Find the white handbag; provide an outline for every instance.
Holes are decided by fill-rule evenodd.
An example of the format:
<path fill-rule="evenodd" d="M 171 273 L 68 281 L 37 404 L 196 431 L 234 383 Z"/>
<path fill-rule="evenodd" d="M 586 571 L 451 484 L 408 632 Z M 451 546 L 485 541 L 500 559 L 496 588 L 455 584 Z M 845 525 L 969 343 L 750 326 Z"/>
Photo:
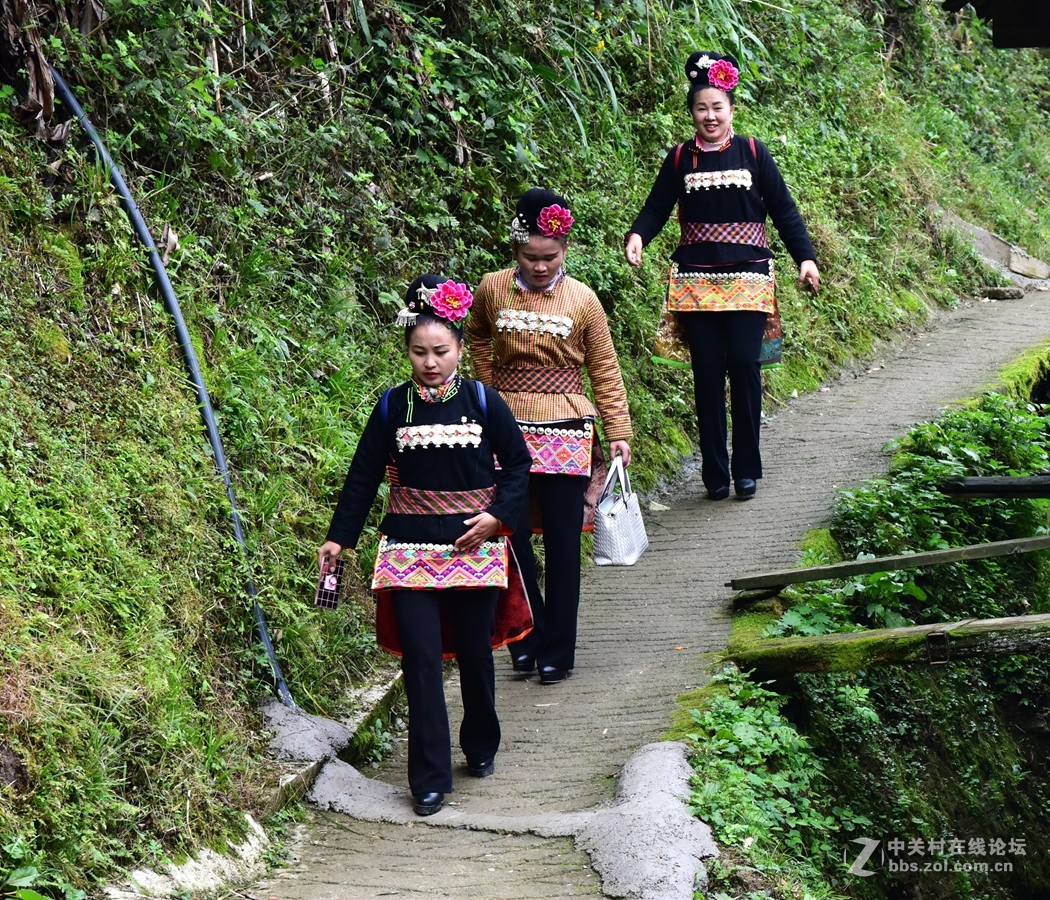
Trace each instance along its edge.
<path fill-rule="evenodd" d="M 594 529 L 594 562 L 598 565 L 633 565 L 648 547 L 648 541 L 636 494 L 631 491 L 630 481 L 621 458 L 618 454 L 611 466 L 595 510 Z M 621 492 L 615 491 L 618 483 Z"/>

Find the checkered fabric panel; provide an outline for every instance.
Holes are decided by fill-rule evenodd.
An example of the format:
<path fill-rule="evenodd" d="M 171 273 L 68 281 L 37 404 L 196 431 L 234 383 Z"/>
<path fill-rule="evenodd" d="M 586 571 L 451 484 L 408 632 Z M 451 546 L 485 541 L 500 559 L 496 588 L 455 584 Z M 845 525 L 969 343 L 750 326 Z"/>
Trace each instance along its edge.
<path fill-rule="evenodd" d="M 560 394 L 565 393 L 582 394 L 584 390 L 581 369 L 577 367 L 522 367 L 510 368 L 496 365 L 493 369 L 493 387 L 501 391 Z"/>
<path fill-rule="evenodd" d="M 682 232 L 680 245 L 685 245 L 703 242 L 734 243 L 751 245 L 768 249 L 765 224 L 758 222 L 734 222 L 732 223 L 682 223 Z"/>
<path fill-rule="evenodd" d="M 433 491 L 393 485 L 390 490 L 387 512 L 396 514 L 419 515 L 435 514 L 444 515 L 465 513 L 475 514 L 485 509 L 493 503 L 495 496 L 495 487 L 461 491 Z"/>

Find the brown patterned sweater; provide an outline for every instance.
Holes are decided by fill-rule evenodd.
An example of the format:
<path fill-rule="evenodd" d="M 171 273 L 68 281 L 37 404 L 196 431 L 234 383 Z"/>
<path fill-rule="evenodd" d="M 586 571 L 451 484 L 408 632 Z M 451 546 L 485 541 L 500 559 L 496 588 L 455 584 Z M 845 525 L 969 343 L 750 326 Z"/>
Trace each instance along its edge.
<path fill-rule="evenodd" d="M 485 275 L 477 289 L 466 330 L 478 380 L 489 385 L 498 384 L 499 369 L 586 369 L 597 405 L 597 410 L 584 393 L 500 390 L 517 421 L 551 421 L 600 415 L 607 440 L 629 440 L 633 435 L 625 388 L 604 310 L 593 290 L 569 276 L 560 279 L 552 292 L 523 291 L 515 281 L 513 268 Z"/>

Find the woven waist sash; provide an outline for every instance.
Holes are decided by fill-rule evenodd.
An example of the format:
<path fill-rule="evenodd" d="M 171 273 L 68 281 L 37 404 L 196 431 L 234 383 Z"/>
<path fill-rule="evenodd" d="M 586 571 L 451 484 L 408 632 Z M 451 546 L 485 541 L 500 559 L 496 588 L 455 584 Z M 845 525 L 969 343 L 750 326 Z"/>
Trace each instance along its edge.
<path fill-rule="evenodd" d="M 734 223 L 682 223 L 680 246 L 706 242 L 746 244 L 768 249 L 765 224 L 757 222 L 736 222 Z"/>
<path fill-rule="evenodd" d="M 495 487 L 458 491 L 432 491 L 400 486 L 391 485 L 387 512 L 396 514 L 419 515 L 435 514 L 444 515 L 481 512 L 493 503 L 495 498 Z"/>
<path fill-rule="evenodd" d="M 581 369 L 577 367 L 519 367 L 515 368 L 496 366 L 493 372 L 493 387 L 499 391 L 542 393 L 565 393 L 580 394 L 584 393 Z"/>

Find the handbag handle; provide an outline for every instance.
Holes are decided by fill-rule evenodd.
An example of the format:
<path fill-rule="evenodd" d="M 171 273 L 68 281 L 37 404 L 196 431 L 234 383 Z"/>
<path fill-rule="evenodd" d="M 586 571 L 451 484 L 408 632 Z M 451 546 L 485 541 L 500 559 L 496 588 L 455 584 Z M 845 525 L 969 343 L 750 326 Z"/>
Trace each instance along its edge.
<path fill-rule="evenodd" d="M 621 493 L 625 498 L 631 494 L 630 482 L 620 454 L 617 454 L 609 469 L 602 491 L 599 497 L 599 503 L 612 496 L 615 492 L 614 478 L 618 481 L 621 489 Z"/>
<path fill-rule="evenodd" d="M 622 458 L 618 453 L 616 461 L 620 464 L 620 483 L 622 493 L 625 499 L 630 496 L 632 492 L 629 474 L 626 467 L 622 462 Z"/>

